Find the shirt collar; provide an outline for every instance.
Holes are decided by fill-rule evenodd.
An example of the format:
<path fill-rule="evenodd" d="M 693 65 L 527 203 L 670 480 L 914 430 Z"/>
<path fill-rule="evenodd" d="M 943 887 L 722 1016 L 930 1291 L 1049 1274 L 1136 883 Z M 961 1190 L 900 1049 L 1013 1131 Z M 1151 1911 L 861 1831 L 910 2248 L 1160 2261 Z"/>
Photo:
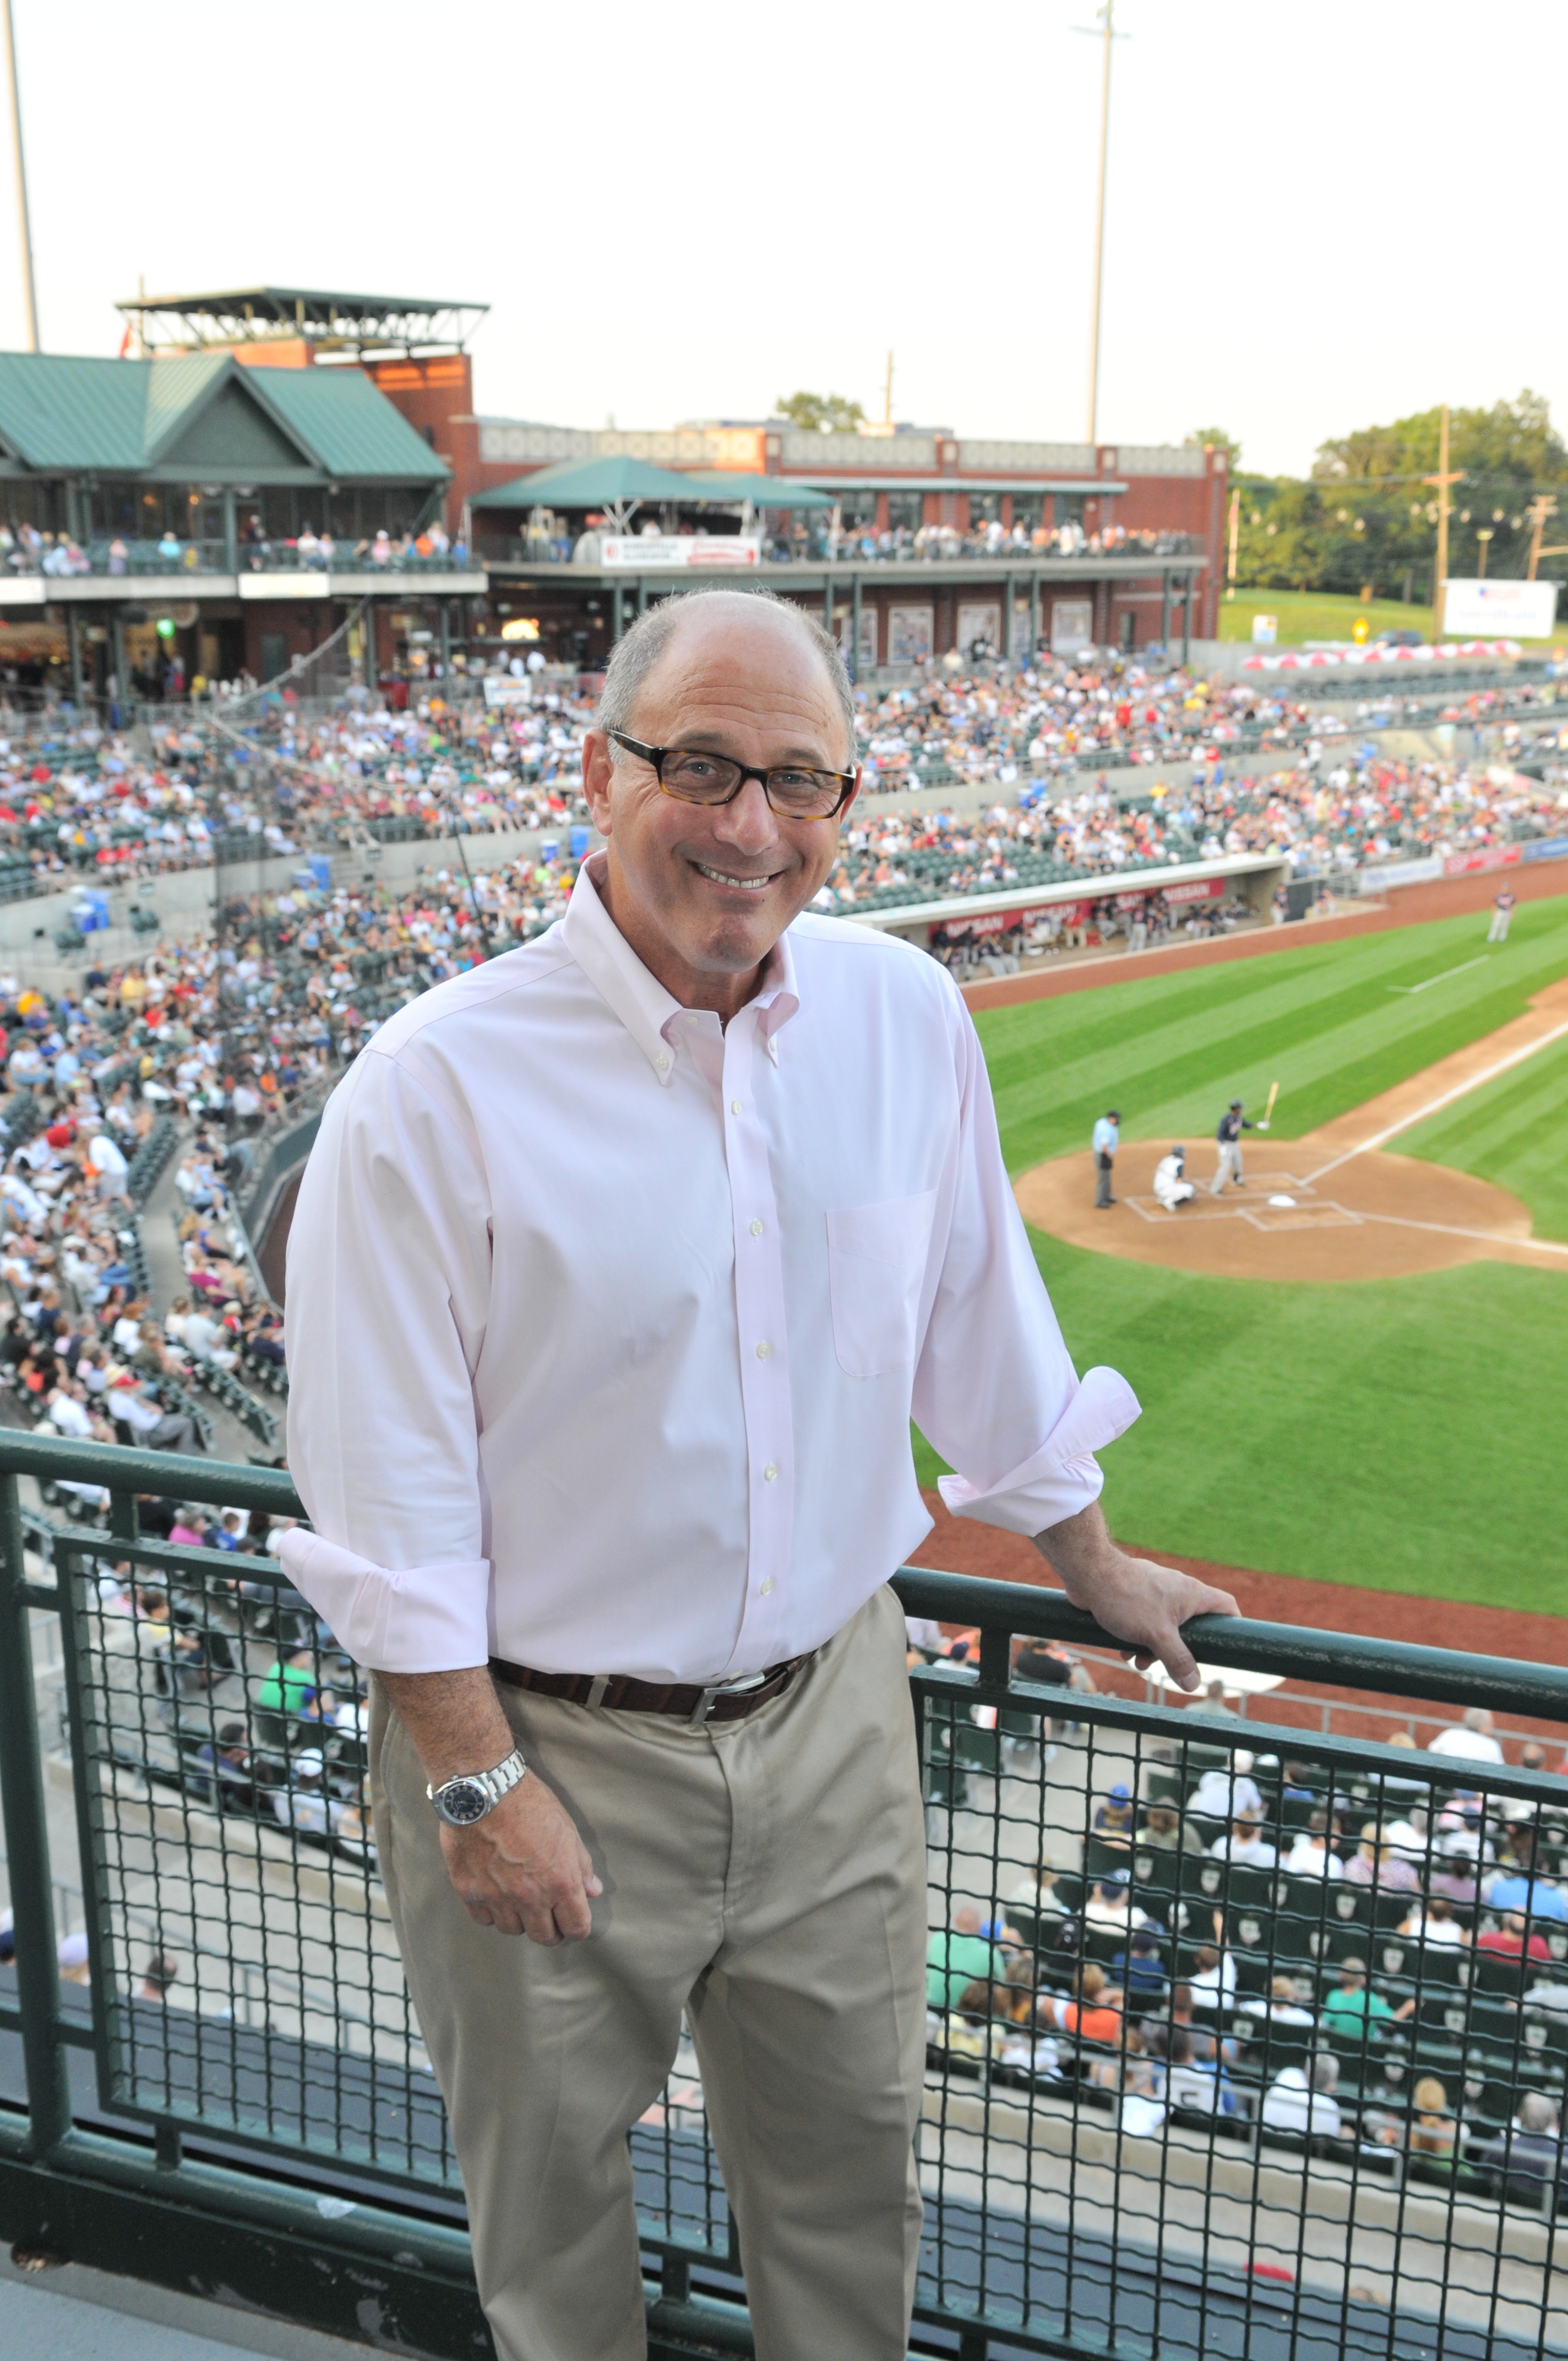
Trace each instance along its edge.
<path fill-rule="evenodd" d="M 600 898 L 587 861 L 579 870 L 562 926 L 567 949 L 643 1053 L 660 1083 L 669 1085 L 688 1014 L 641 962 L 610 917 Z M 776 1034 L 801 1005 L 787 930 L 774 945 L 763 965 L 760 990 L 747 1007 L 754 1013 L 757 1038 L 774 1064 L 777 1060 Z"/>

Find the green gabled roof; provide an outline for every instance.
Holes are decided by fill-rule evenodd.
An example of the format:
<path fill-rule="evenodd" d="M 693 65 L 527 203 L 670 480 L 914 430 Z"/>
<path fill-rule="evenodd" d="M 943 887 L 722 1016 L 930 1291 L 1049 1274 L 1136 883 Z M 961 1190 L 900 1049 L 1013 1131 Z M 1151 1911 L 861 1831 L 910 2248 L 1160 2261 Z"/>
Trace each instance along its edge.
<path fill-rule="evenodd" d="M 543 506 L 595 510 L 627 501 L 700 505 L 713 501 L 715 496 L 694 488 L 685 476 L 626 456 L 561 464 L 518 478 L 476 497 L 471 504 L 477 508 Z"/>
<path fill-rule="evenodd" d="M 243 369 L 229 354 L 207 353 L 151 361 L 0 352 L 0 443 L 27 467 L 42 472 L 100 471 L 134 474 L 180 463 L 183 443 L 193 441 L 192 466 L 206 470 L 223 464 L 211 430 L 203 437 L 198 424 L 210 410 L 252 424 L 252 433 L 234 453 L 236 466 L 269 459 L 339 478 L 430 483 L 444 480 L 450 471 L 369 379 L 356 368 Z M 262 448 L 262 438 L 278 440 L 271 453 Z"/>
<path fill-rule="evenodd" d="M 150 363 L 0 352 L 0 435 L 24 465 L 38 469 L 134 471 L 143 467 Z"/>
<path fill-rule="evenodd" d="M 319 462 L 334 478 L 434 482 L 447 478 L 451 470 L 370 379 L 356 368 L 315 366 L 286 369 L 247 369 L 240 372 L 258 394 L 266 396 L 281 422 L 319 457 Z"/>

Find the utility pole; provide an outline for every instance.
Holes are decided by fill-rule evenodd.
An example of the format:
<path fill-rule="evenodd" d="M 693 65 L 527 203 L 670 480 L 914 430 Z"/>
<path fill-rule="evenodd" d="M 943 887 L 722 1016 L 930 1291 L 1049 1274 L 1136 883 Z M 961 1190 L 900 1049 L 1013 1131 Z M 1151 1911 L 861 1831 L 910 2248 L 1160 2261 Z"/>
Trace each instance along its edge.
<path fill-rule="evenodd" d="M 884 401 L 883 424 L 890 432 L 893 425 L 892 395 L 894 376 L 894 356 L 891 349 L 888 354 L 884 388 Z"/>
<path fill-rule="evenodd" d="M 1450 435 L 1450 405 L 1443 403 L 1441 413 L 1439 467 L 1437 474 L 1423 478 L 1422 481 L 1438 489 L 1438 539 L 1434 596 L 1434 641 L 1442 637 L 1442 612 L 1448 565 L 1448 530 L 1451 509 L 1451 486 L 1464 479 L 1463 471 L 1449 470 Z"/>
<path fill-rule="evenodd" d="M 1233 490 L 1229 509 L 1227 583 L 1226 600 L 1234 600 L 1236 594 L 1236 586 L 1241 493 L 1238 488 Z"/>
<path fill-rule="evenodd" d="M 1489 544 L 1494 535 L 1493 528 L 1478 528 L 1475 536 L 1479 553 L 1477 573 L 1478 578 L 1484 579 L 1486 576 Z"/>
<path fill-rule="evenodd" d="M 38 322 L 30 219 L 26 172 L 12 0 L 3 1 L 23 269 L 23 280 L 29 351 L 37 354 L 40 348 Z"/>
<path fill-rule="evenodd" d="M 1118 38 L 1113 20 L 1115 0 L 1102 0 L 1097 11 L 1098 27 L 1073 27 L 1080 32 L 1091 34 L 1102 42 L 1102 77 L 1100 153 L 1091 321 L 1087 442 L 1097 445 L 1100 361 L 1113 42 Z"/>
<path fill-rule="evenodd" d="M 1539 564 L 1542 555 L 1563 554 L 1559 549 L 1542 550 L 1542 535 L 1548 519 L 1556 512 L 1558 504 L 1555 498 L 1541 493 L 1533 499 L 1527 511 L 1531 522 L 1532 531 L 1526 578 L 1532 581 L 1536 579 Z"/>

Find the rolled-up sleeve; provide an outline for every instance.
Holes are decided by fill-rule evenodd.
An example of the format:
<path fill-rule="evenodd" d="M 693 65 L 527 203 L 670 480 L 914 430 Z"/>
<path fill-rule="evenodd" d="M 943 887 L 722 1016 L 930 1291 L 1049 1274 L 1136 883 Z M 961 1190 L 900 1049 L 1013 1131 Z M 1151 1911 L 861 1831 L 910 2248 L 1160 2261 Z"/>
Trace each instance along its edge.
<path fill-rule="evenodd" d="M 444 1107 L 423 1082 L 370 1047 L 332 1098 L 303 1179 L 290 1235 L 286 1300 L 289 1466 L 315 1531 L 286 1534 L 280 1551 L 289 1576 L 357 1661 L 376 1670 L 415 1674 L 482 1665 L 490 1653 L 490 1565 L 473 1377 L 484 1345 L 489 1279 L 489 1206 L 480 1162 L 457 1109 Z"/>
<path fill-rule="evenodd" d="M 968 1012 L 959 1002 L 953 1011 L 955 1064 L 960 1104 L 949 1224 L 916 1378 L 912 1407 L 922 1432 L 957 1472 L 939 1480 L 942 1496 L 951 1512 L 1033 1537 L 1097 1499 L 1104 1481 L 1093 1453 L 1120 1435 L 1139 1416 L 1139 1403 L 1127 1381 L 1109 1367 L 1092 1367 L 1080 1383 L 1034 1256 L 1006 1174 L 983 1056 Z"/>

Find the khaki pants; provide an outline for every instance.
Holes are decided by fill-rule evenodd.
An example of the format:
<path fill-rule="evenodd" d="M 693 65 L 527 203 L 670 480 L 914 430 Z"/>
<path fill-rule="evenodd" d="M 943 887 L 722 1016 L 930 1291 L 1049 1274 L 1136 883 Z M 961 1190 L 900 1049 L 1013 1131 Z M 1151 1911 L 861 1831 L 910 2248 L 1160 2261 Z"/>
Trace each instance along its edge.
<path fill-rule="evenodd" d="M 686 2013 L 700 2063 L 706 2105 L 739 2235 L 760 2361 L 904 2361 L 921 2220 L 913 2150 L 924 2077 L 927 1869 L 901 1608 L 887 1588 L 874 1596 L 785 1693 L 746 1719 L 698 1728 L 662 1716 L 594 1710 L 502 1687 L 499 1693 L 524 1754 L 572 1814 L 604 1885 L 588 1940 L 550 1950 L 473 1923 L 451 1889 L 415 1749 L 375 1683 L 371 1727 L 372 1784 L 378 1850 L 389 1908 L 424 2038 L 445 2100 L 467 2198 L 479 2289 L 501 2361 L 640 2361 L 646 2345 L 628 2130 L 658 2098 Z"/>

